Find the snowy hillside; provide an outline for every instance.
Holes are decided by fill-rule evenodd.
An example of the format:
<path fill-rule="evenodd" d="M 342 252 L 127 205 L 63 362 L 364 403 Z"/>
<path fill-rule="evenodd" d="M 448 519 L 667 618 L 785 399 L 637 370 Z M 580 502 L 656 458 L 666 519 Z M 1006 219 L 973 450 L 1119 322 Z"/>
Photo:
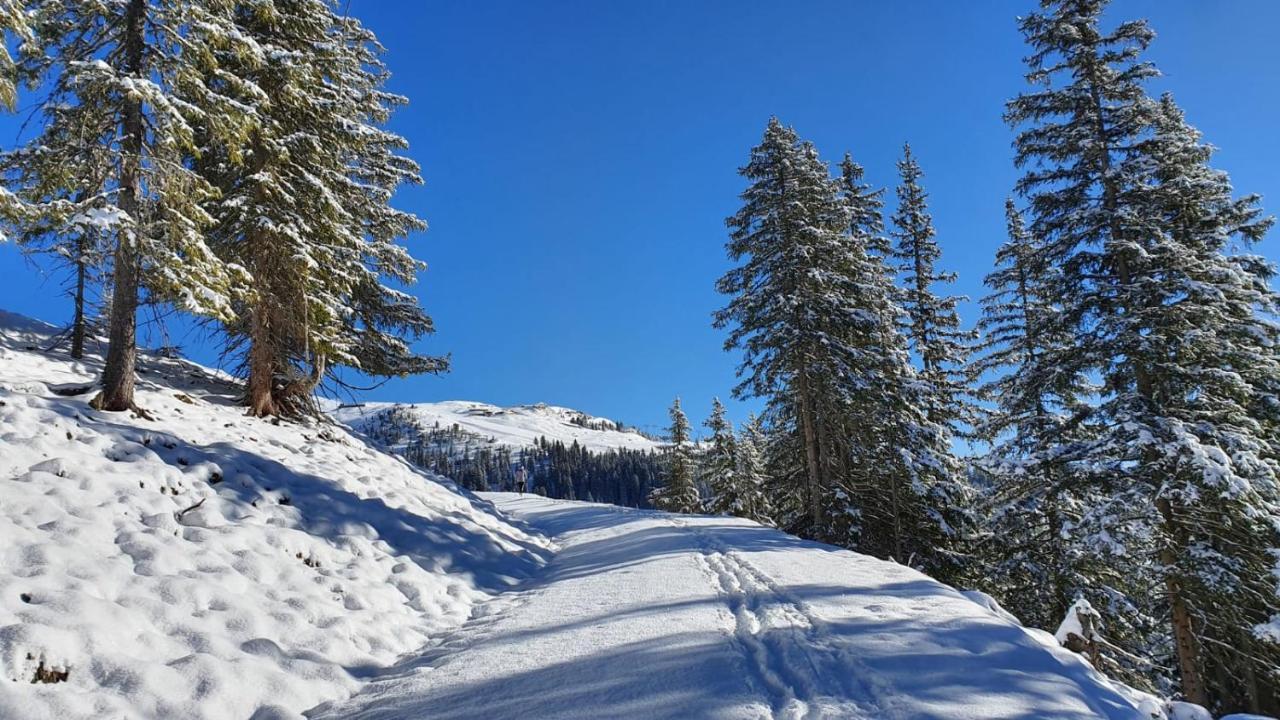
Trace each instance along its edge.
<path fill-rule="evenodd" d="M 0 719 L 293 717 L 322 701 L 344 698 L 382 667 L 473 617 L 480 604 L 528 576 L 538 566 L 546 544 L 486 512 L 485 504 L 330 425 L 281 424 L 249 418 L 233 402 L 239 389 L 190 362 L 143 357 L 138 402 L 153 419 L 92 411 L 82 390 L 99 372 L 98 358 L 78 362 L 42 351 L 49 327 L 0 312 Z"/>
<path fill-rule="evenodd" d="M 398 410 L 410 413 L 420 428 L 447 430 L 455 426 L 468 435 L 478 444 L 516 448 L 531 447 L 541 438 L 570 445 L 575 442 L 589 451 L 598 452 L 619 449 L 646 451 L 659 448 L 661 444 L 633 430 L 622 429 L 612 420 L 594 417 L 572 409 L 542 404 L 504 408 L 483 403 L 466 401 L 446 401 L 431 403 L 400 404 L 394 403 L 367 403 L 357 406 L 334 408 L 331 414 L 341 422 L 358 429 L 390 411 Z"/>

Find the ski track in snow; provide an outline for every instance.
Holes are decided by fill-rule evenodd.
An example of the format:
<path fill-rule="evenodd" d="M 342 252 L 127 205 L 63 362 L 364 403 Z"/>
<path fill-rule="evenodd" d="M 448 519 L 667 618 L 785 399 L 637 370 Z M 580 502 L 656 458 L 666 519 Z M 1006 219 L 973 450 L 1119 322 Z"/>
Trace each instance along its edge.
<path fill-rule="evenodd" d="M 1143 719 L 1132 696 L 1103 679 L 1077 657 L 954 591 L 902 566 L 805 541 L 745 521 L 723 517 L 686 516 L 494 492 L 488 496 L 508 523 L 549 537 L 558 548 L 551 560 L 521 587 L 478 608 L 475 618 L 373 680 L 354 696 L 307 712 L 313 720 L 399 720 L 424 716 L 439 720 L 600 720 L 606 718 L 753 720 Z"/>
<path fill-rule="evenodd" d="M 773 719 L 781 720 L 813 720 L 824 717 L 867 718 L 894 718 L 880 707 L 870 710 L 849 702 L 839 703 L 823 697 L 819 689 L 834 679 L 842 680 L 845 690 L 855 696 L 872 697 L 867 686 L 858 686 L 855 678 L 847 672 L 848 658 L 842 657 L 831 645 L 821 622 L 801 600 L 791 597 L 766 575 L 739 554 L 728 548 L 712 534 L 699 530 L 697 526 L 678 520 L 677 525 L 687 528 L 705 544 L 697 560 L 727 603 L 732 617 L 730 633 L 743 652 L 745 662 L 758 688 L 769 696 Z"/>

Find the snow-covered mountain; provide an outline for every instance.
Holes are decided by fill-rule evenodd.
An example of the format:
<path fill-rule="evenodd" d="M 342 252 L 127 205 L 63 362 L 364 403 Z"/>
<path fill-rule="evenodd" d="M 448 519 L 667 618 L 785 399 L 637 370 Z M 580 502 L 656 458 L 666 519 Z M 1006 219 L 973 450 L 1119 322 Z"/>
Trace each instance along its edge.
<path fill-rule="evenodd" d="M 474 444 L 516 448 L 533 447 L 541 437 L 569 445 L 575 442 L 593 453 L 621 449 L 645 451 L 659 449 L 661 443 L 611 420 L 592 416 L 573 409 L 543 404 L 503 407 L 472 401 L 443 401 L 443 402 L 407 404 L 376 402 L 344 406 L 330 405 L 331 416 L 353 428 L 362 430 L 393 412 L 406 413 L 423 430 L 448 430 L 455 426 L 471 438 Z"/>

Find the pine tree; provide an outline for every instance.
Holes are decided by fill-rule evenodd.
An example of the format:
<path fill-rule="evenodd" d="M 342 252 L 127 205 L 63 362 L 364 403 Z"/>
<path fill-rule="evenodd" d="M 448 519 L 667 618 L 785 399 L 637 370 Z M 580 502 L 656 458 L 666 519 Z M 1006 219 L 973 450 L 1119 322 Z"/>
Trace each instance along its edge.
<path fill-rule="evenodd" d="M 414 354 L 406 342 L 434 330 L 431 322 L 414 297 L 385 283 L 411 284 L 423 266 L 395 241 L 426 226 L 418 217 L 390 207 L 391 195 L 400 184 L 420 182 L 417 165 L 396 153 L 406 146 L 404 139 L 379 127 L 404 100 L 381 89 L 388 74 L 380 59 L 381 48 L 370 31 L 323 0 L 258 0 L 241 6 L 237 16 L 240 34 L 254 41 L 255 53 L 230 55 L 223 61 L 246 92 L 241 101 L 254 108 L 255 123 L 243 148 L 221 147 L 200 168 L 223 192 L 210 208 L 218 223 L 215 235 L 218 253 L 250 271 L 255 279 L 239 304 L 243 320 L 232 328 L 232 349 L 246 345 L 247 401 L 252 415 L 293 414 L 306 410 L 316 385 L 340 366 L 352 367 L 371 377 L 445 371 L 447 360 Z"/>
<path fill-rule="evenodd" d="M 992 293 L 983 299 L 981 355 L 974 364 L 975 376 L 988 378 L 978 392 L 995 405 L 977 429 L 993 448 L 980 462 L 986 488 L 984 501 L 986 536 L 982 585 L 1028 626 L 1050 628 L 1059 622 L 1077 596 L 1089 590 L 1096 600 L 1104 600 L 1095 591 L 1118 586 L 1096 551 L 1067 529 L 1078 527 L 1088 508 L 1097 505 L 1090 477 L 1064 462 L 1078 444 L 1088 438 L 1089 427 L 1078 422 L 1089 413 L 1084 401 L 1096 391 L 1083 374 L 1066 372 L 1043 361 L 1070 344 L 1070 335 L 1057 321 L 1057 309 L 1049 293 L 1054 270 L 1038 262 L 1039 244 L 1026 228 L 1021 214 L 1012 199 L 1006 201 L 1008 240 L 996 253 L 997 268 L 985 280 Z"/>
<path fill-rule="evenodd" d="M 1105 478 L 1102 506 L 1090 508 L 1085 522 L 1132 529 L 1116 556 L 1130 576 L 1150 571 L 1164 592 L 1160 604 L 1176 654 L 1182 691 L 1187 700 L 1221 709 L 1268 707 L 1274 680 L 1274 646 L 1254 632 L 1276 609 L 1275 587 L 1260 579 L 1277 544 L 1275 527 L 1264 521 L 1276 508 L 1273 414 L 1276 374 L 1273 329 L 1260 315 L 1274 312 L 1275 300 L 1267 284 L 1272 268 L 1256 258 L 1227 254 L 1229 239 L 1256 240 L 1267 228 L 1252 196 L 1233 201 L 1226 176 L 1207 167 L 1209 153 L 1170 102 L 1151 100 L 1142 84 L 1157 73 L 1140 55 L 1154 35 L 1144 22 L 1125 22 L 1107 34 L 1099 30 L 1103 0 L 1049 0 L 1020 23 L 1031 47 L 1029 80 L 1044 87 L 1010 101 L 1007 117 L 1022 130 L 1016 142 L 1018 164 L 1032 166 L 1018 186 L 1031 200 L 1032 232 L 1042 241 L 1039 262 L 1059 270 L 1047 292 L 1060 306 L 1060 320 L 1072 332 L 1071 345 L 1048 350 L 1042 360 L 1063 372 L 1096 373 L 1102 387 L 1086 421 L 1107 431 L 1075 451 L 1074 466 L 1099 470 Z"/>
<path fill-rule="evenodd" d="M 773 525 L 773 507 L 768 490 L 767 460 L 768 442 L 765 431 L 759 419 L 752 414 L 741 428 L 734 442 L 734 464 L 737 493 L 734 505 L 730 511 L 733 515 L 752 520 L 765 525 Z"/>
<path fill-rule="evenodd" d="M 142 286 L 158 300 L 175 303 L 185 310 L 226 320 L 233 316 L 228 296 L 242 276 L 212 255 L 203 236 L 210 219 L 201 206 L 215 191 L 191 170 L 189 160 L 200 153 L 194 126 L 204 126 L 208 135 L 233 144 L 245 125 L 245 111 L 207 81 L 218 71 L 213 59 L 218 50 L 237 43 L 230 16 L 231 3 L 188 0 L 139 0 L 72 3 L 38 0 L 25 4 L 33 36 L 44 52 L 26 59 L 28 76 L 48 79 L 51 94 L 44 106 L 45 128 L 39 139 L 15 155 L 18 163 L 5 169 L 17 196 L 27 204 L 21 216 L 25 233 L 54 232 L 58 223 L 91 217 L 95 226 L 114 234 L 108 347 L 101 394 L 94 399 L 95 407 L 117 411 L 132 408 L 136 351 L 136 312 Z M 103 183 L 97 192 L 77 194 L 85 180 Z"/>
<path fill-rule="evenodd" d="M 681 407 L 680 400 L 676 398 L 669 411 L 671 422 L 668 433 L 669 448 L 667 452 L 666 470 L 663 485 L 651 493 L 650 502 L 654 507 L 668 512 L 685 513 L 696 513 L 701 510 L 702 502 L 693 478 L 694 470 L 693 448 L 690 439 L 691 426 Z"/>
<path fill-rule="evenodd" d="M 710 446 L 702 455 L 699 465 L 700 484 L 709 490 L 710 495 L 706 499 L 706 509 L 713 514 L 738 515 L 741 508 L 742 495 L 741 481 L 738 475 L 736 439 L 732 425 L 726 417 L 726 410 L 718 398 L 713 398 L 712 413 L 704 424 L 711 432 Z"/>
<path fill-rule="evenodd" d="M 857 262 L 849 268 L 859 289 L 855 301 L 867 323 L 846 328 L 846 341 L 864 349 L 861 377 L 852 394 L 852 411 L 843 417 L 839 432 L 850 441 L 833 500 L 840 507 L 833 530 L 850 547 L 883 557 L 893 557 L 947 580 L 958 580 L 964 565 L 961 543 L 970 526 L 969 493 L 953 451 L 950 428 L 930 416 L 931 388 L 909 362 L 908 337 L 901 332 L 907 318 L 889 261 L 894 249 L 883 231 L 881 193 L 862 182 L 863 169 L 847 155 L 841 167 L 841 190 L 851 209 L 849 239 Z"/>
<path fill-rule="evenodd" d="M 892 219 L 896 243 L 892 256 L 899 261 L 898 270 L 904 286 L 902 303 L 907 319 L 907 333 L 921 370 L 921 378 L 929 384 L 928 415 L 931 421 L 959 431 L 972 422 L 972 412 L 967 401 L 968 359 L 974 335 L 961 329 L 956 305 L 965 298 L 957 296 L 940 296 L 935 293 L 936 286 L 955 283 L 956 274 L 935 269 L 942 253 L 935 239 L 936 233 L 927 205 L 927 194 L 919 183 L 923 173 L 907 143 L 898 165 L 901 181 L 897 189 L 898 205 Z"/>
<path fill-rule="evenodd" d="M 825 420 L 837 417 L 847 401 L 848 379 L 856 374 L 862 350 L 841 341 L 829 328 L 867 321 L 850 302 L 857 290 L 850 268 L 857 263 L 846 237 L 851 211 L 814 148 L 773 117 L 759 146 L 752 150 L 750 162 L 739 173 L 752 183 L 742 195 L 744 207 L 727 221 L 732 233 L 727 248 L 731 260 L 742 262 L 719 280 L 717 290 L 731 297 L 727 306 L 716 314 L 715 326 L 731 329 L 725 349 L 740 348 L 743 353 L 736 396 L 769 398 L 776 423 L 796 428 L 803 450 L 805 523 L 814 537 L 827 531 L 831 468 L 840 453 L 834 446 L 838 438 Z"/>

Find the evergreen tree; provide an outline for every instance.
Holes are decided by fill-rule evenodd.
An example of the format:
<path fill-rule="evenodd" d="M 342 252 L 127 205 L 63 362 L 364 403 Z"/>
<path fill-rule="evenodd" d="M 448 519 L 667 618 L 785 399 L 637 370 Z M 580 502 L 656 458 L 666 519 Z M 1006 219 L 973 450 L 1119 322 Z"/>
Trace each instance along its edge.
<path fill-rule="evenodd" d="M 1273 585 L 1260 580 L 1276 547 L 1274 436 L 1271 431 L 1276 371 L 1272 325 L 1262 316 L 1275 310 L 1266 262 L 1226 252 L 1229 240 L 1255 241 L 1267 228 L 1253 197 L 1234 200 L 1226 176 L 1207 167 L 1209 153 L 1170 102 L 1151 100 L 1142 84 L 1157 71 L 1139 57 L 1154 35 L 1144 22 L 1125 22 L 1107 34 L 1099 30 L 1103 0 L 1049 0 L 1020 23 L 1031 47 L 1029 80 L 1045 87 L 1011 100 L 1007 119 L 1023 128 L 1016 142 L 1018 164 L 1032 166 L 1018 186 L 1031 200 L 1032 232 L 1043 241 L 1039 261 L 1060 270 L 1048 292 L 1061 306 L 1060 317 L 1072 332 L 1072 345 L 1047 351 L 1043 360 L 1067 372 L 1094 372 L 1103 383 L 1088 421 L 1106 431 L 1077 451 L 1074 464 L 1105 474 L 1104 503 L 1089 513 L 1101 528 L 1136 528 L 1123 549 L 1124 569 L 1133 576 L 1149 570 L 1163 591 L 1160 604 L 1175 651 L 1183 695 L 1190 701 L 1223 709 L 1272 707 L 1276 646 L 1254 632 L 1278 607 Z"/>
<path fill-rule="evenodd" d="M 56 223 L 91 217 L 95 226 L 114 234 L 108 349 L 101 394 L 93 400 L 96 407 L 114 411 L 132 409 L 136 352 L 136 317 L 140 288 L 144 286 L 159 300 L 175 302 L 185 310 L 226 320 L 231 318 L 230 290 L 243 278 L 211 253 L 203 235 L 211 219 L 201 206 L 215 191 L 190 169 L 189 159 L 201 152 L 194 127 L 205 127 L 207 136 L 234 145 L 246 124 L 246 111 L 207 81 L 219 71 L 213 57 L 239 41 L 231 21 L 231 3 L 188 0 L 128 0 L 124 2 L 63 2 L 38 0 L 25 4 L 33 36 L 44 52 L 24 59 L 29 77 L 48 77 L 50 96 L 44 107 L 45 131 L 5 168 L 16 195 L 27 204 L 21 218 L 25 231 L 54 230 Z M 85 181 L 103 180 L 100 191 L 76 194 Z"/>
<path fill-rule="evenodd" d="M 752 150 L 750 162 L 739 173 L 752 183 L 742 195 L 744 207 L 727 221 L 732 233 L 727 249 L 731 259 L 742 262 L 718 281 L 717 290 L 731 297 L 727 306 L 716 314 L 715 326 L 732 328 L 725 349 L 740 348 L 743 352 L 737 396 L 769 398 L 776 424 L 796 428 L 803 449 L 805 524 L 813 536 L 828 532 L 831 495 L 830 473 L 839 451 L 833 446 L 838 439 L 824 420 L 847 414 L 848 389 L 862 358 L 862 350 L 843 341 L 830 327 L 867 321 L 850 301 L 857 291 L 851 269 L 857 262 L 846 237 L 851 211 L 814 148 L 773 117 L 759 146 Z"/>
<path fill-rule="evenodd" d="M 919 183 L 923 173 L 907 143 L 898 165 L 901 181 L 897 189 L 898 205 L 892 219 L 896 244 L 892 254 L 899 262 L 899 275 L 904 284 L 902 305 L 906 315 L 908 336 L 921 369 L 921 379 L 929 384 L 928 415 L 931 421 L 958 430 L 972 422 L 972 412 L 967 401 L 968 359 L 974 336 L 960 327 L 957 305 L 963 298 L 956 296 L 939 296 L 934 292 L 937 286 L 955 282 L 956 274 L 937 270 L 936 265 L 942 254 L 935 238 L 936 233 L 927 205 L 927 194 Z"/>
<path fill-rule="evenodd" d="M 701 510 L 702 502 L 697 488 L 694 482 L 694 469 L 693 448 L 690 439 L 690 424 L 681 407 L 679 398 L 676 398 L 669 411 L 671 421 L 668 438 L 670 445 L 666 459 L 666 469 L 663 486 L 652 493 L 651 502 L 654 507 L 668 512 L 685 513 L 696 513 Z"/>
<path fill-rule="evenodd" d="M 17 107 L 17 89 L 20 82 L 20 70 L 19 63 L 9 51 L 9 36 L 16 38 L 22 50 L 33 50 L 28 44 L 33 38 L 27 17 L 24 0 L 0 0 L 0 42 L 0 71 L 0 106 L 12 111 Z"/>
<path fill-rule="evenodd" d="M 727 510 L 731 514 L 758 522 L 765 525 L 774 525 L 773 509 L 768 490 L 767 459 L 768 441 L 760 419 L 752 415 L 743 426 L 734 441 L 734 463 L 737 494 L 732 507 Z"/>
<path fill-rule="evenodd" d="M 1051 628 L 1061 620 L 1077 596 L 1086 592 L 1099 602 L 1128 597 L 1095 544 L 1085 543 L 1076 531 L 1089 508 L 1100 505 L 1093 477 L 1066 462 L 1093 429 L 1079 421 L 1089 415 L 1085 401 L 1097 391 L 1082 373 L 1064 372 L 1043 360 L 1068 348 L 1072 337 L 1057 320 L 1057 309 L 1049 293 L 1054 270 L 1038 261 L 1040 245 L 1026 228 L 1021 214 L 1011 199 L 1006 201 L 1008 240 L 996 253 L 997 268 L 985 280 L 992 293 L 983 299 L 981 355 L 974 364 L 975 376 L 988 378 L 978 392 L 994 404 L 977 433 L 993 446 L 981 462 L 985 491 L 985 569 L 979 583 L 1029 626 Z M 1107 616 L 1115 620 L 1120 614 L 1112 601 Z"/>
<path fill-rule="evenodd" d="M 246 345 L 247 404 L 254 415 L 289 414 L 306 409 L 316 385 L 340 366 L 352 367 L 372 377 L 444 371 L 446 360 L 413 354 L 406 343 L 434 329 L 414 297 L 385 283 L 411 284 L 422 267 L 396 240 L 426 226 L 419 218 L 388 205 L 399 184 L 420 182 L 417 164 L 395 153 L 406 146 L 404 139 L 379 127 L 405 99 L 381 90 L 387 76 L 376 38 L 355 19 L 340 14 L 325 0 L 257 0 L 241 4 L 236 17 L 241 34 L 254 40 L 255 53 L 230 55 L 223 62 L 249 92 L 241 100 L 254 108 L 255 121 L 244 148 L 221 147 L 200 168 L 223 192 L 210 208 L 218 223 L 215 235 L 219 254 L 251 271 L 254 281 L 238 304 L 243 321 L 232 327 L 232 348 Z"/>
<path fill-rule="evenodd" d="M 710 446 L 700 460 L 699 476 L 702 486 L 708 488 L 710 495 L 706 499 L 706 509 L 713 514 L 737 515 L 741 505 L 741 482 L 738 476 L 736 440 L 732 425 L 727 419 L 725 408 L 718 398 L 713 398 L 712 413 L 704 424 L 711 432 Z"/>

